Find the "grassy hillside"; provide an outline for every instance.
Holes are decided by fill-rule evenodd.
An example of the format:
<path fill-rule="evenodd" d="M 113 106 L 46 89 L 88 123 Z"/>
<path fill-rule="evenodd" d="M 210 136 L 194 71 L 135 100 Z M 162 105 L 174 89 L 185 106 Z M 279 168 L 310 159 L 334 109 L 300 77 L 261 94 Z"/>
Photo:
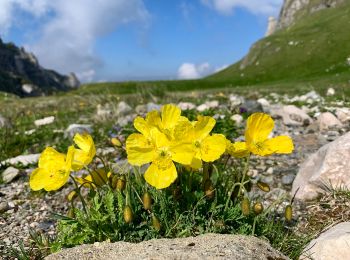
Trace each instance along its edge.
<path fill-rule="evenodd" d="M 256 43 L 251 49 L 249 53 L 244 59 L 222 71 L 209 77 L 210 80 L 230 80 L 233 85 L 251 85 L 281 81 L 310 80 L 319 78 L 336 77 L 340 77 L 344 74 L 350 76 L 350 66 L 347 62 L 347 58 L 350 57 L 350 34 L 347 32 L 350 25 L 350 4 L 347 0 L 346 3 L 335 8 L 326 9 L 307 16 L 303 16 L 292 26 L 277 32 L 269 37 L 263 39 Z"/>

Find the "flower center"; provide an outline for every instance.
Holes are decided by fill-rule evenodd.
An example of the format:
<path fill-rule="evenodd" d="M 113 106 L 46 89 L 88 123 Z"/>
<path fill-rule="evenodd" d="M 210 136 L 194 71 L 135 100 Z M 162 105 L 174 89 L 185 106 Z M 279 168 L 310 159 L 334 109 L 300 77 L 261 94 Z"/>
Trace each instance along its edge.
<path fill-rule="evenodd" d="M 200 148 L 201 146 L 200 142 L 199 141 L 195 141 L 194 145 L 195 145 L 196 148 Z"/>
<path fill-rule="evenodd" d="M 261 151 L 262 150 L 264 149 L 264 143 L 262 142 L 259 142 L 255 143 L 256 148 Z"/>

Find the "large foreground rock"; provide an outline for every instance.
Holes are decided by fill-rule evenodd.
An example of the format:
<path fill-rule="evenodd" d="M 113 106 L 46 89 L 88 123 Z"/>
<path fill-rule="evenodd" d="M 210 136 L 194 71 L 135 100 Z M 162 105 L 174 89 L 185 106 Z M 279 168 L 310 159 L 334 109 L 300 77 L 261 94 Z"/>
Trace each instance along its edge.
<path fill-rule="evenodd" d="M 319 237 L 311 241 L 304 251 L 300 259 L 306 259 L 329 260 L 335 260 L 333 259 L 342 260 L 348 260 L 350 255 L 350 222 L 344 222 L 339 224 L 338 224 L 320 235 Z"/>
<path fill-rule="evenodd" d="M 302 200 L 311 200 L 316 198 L 327 190 L 327 187 L 331 187 L 335 188 L 338 187 L 350 189 L 350 132 L 338 138 L 334 141 L 321 147 L 317 152 L 313 154 L 302 164 L 298 173 L 293 183 L 292 194 L 293 194 L 299 189 L 296 195 L 296 198 Z"/>
<path fill-rule="evenodd" d="M 172 239 L 156 239 L 135 244 L 124 242 L 110 243 L 106 242 L 100 243 L 96 243 L 92 245 L 84 245 L 69 249 L 63 250 L 46 258 L 47 260 L 62 259 L 68 259 L 70 260 L 77 259 L 81 260 L 86 259 L 90 260 L 95 259 L 121 259 L 125 260 L 130 259 L 150 259 L 154 260 L 173 259 L 234 259 L 238 260 L 259 259 L 289 259 L 275 250 L 266 242 L 255 237 L 235 235 L 207 234 L 195 237 Z"/>

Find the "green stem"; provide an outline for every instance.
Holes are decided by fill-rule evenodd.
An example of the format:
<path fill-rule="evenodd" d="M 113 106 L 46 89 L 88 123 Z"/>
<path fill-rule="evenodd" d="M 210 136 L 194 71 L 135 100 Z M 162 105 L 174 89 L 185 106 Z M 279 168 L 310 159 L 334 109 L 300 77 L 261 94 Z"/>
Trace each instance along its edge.
<path fill-rule="evenodd" d="M 189 178 L 189 192 L 193 191 L 192 190 L 193 176 L 193 170 L 191 170 Z"/>
<path fill-rule="evenodd" d="M 248 172 L 249 168 L 250 154 L 247 157 L 247 158 L 243 172 L 242 178 L 240 183 L 243 184 L 246 176 Z M 238 198 L 240 195 L 242 190 L 242 186 L 241 185 L 238 193 Z M 243 188 L 244 190 L 244 185 Z"/>
<path fill-rule="evenodd" d="M 252 234 L 250 235 L 254 236 L 255 232 L 256 225 L 257 219 L 258 216 L 257 216 L 253 218 L 255 219 L 254 220 L 252 230 Z"/>
<path fill-rule="evenodd" d="M 248 171 L 249 165 L 250 155 L 248 155 L 247 159 L 243 172 L 242 178 L 240 182 L 238 183 L 234 183 L 228 195 L 228 198 L 227 198 L 224 210 L 225 212 L 227 209 L 232 195 L 236 186 L 239 186 L 238 198 L 240 194 L 242 189 L 245 189 L 244 185 L 248 182 L 244 182 L 244 180 Z"/>
<path fill-rule="evenodd" d="M 205 188 L 205 184 L 207 180 L 208 180 L 210 176 L 209 175 L 209 164 L 204 162 L 203 163 L 203 172 L 202 187 L 203 191 Z"/>
<path fill-rule="evenodd" d="M 86 203 L 82 195 L 81 194 L 80 189 L 76 181 L 72 175 L 70 175 L 71 179 L 72 179 L 77 191 L 79 197 L 82 203 L 83 209 L 86 214 L 87 216 L 88 214 L 86 207 Z"/>
<path fill-rule="evenodd" d="M 160 204 L 163 214 L 166 227 L 166 230 L 170 229 L 169 228 L 167 212 L 166 207 L 167 209 L 165 201 L 165 192 L 163 191 L 158 192 L 161 194 Z"/>
<path fill-rule="evenodd" d="M 230 155 L 227 155 L 227 157 L 225 161 L 224 166 L 222 171 L 224 172 L 226 169 L 229 159 L 230 159 Z"/>

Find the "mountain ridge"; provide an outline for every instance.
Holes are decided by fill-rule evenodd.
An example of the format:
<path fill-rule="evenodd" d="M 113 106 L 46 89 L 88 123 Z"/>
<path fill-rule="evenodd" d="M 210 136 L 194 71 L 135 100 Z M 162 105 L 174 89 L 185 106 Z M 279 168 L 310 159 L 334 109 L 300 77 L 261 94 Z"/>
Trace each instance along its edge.
<path fill-rule="evenodd" d="M 74 73 L 67 75 L 62 75 L 53 70 L 44 69 L 39 63 L 34 54 L 26 52 L 24 48 L 20 48 L 12 43 L 5 43 L 0 39 L 0 91 L 12 93 L 21 97 L 45 95 L 54 93 L 60 91 L 67 91 L 79 87 L 80 83 Z"/>

